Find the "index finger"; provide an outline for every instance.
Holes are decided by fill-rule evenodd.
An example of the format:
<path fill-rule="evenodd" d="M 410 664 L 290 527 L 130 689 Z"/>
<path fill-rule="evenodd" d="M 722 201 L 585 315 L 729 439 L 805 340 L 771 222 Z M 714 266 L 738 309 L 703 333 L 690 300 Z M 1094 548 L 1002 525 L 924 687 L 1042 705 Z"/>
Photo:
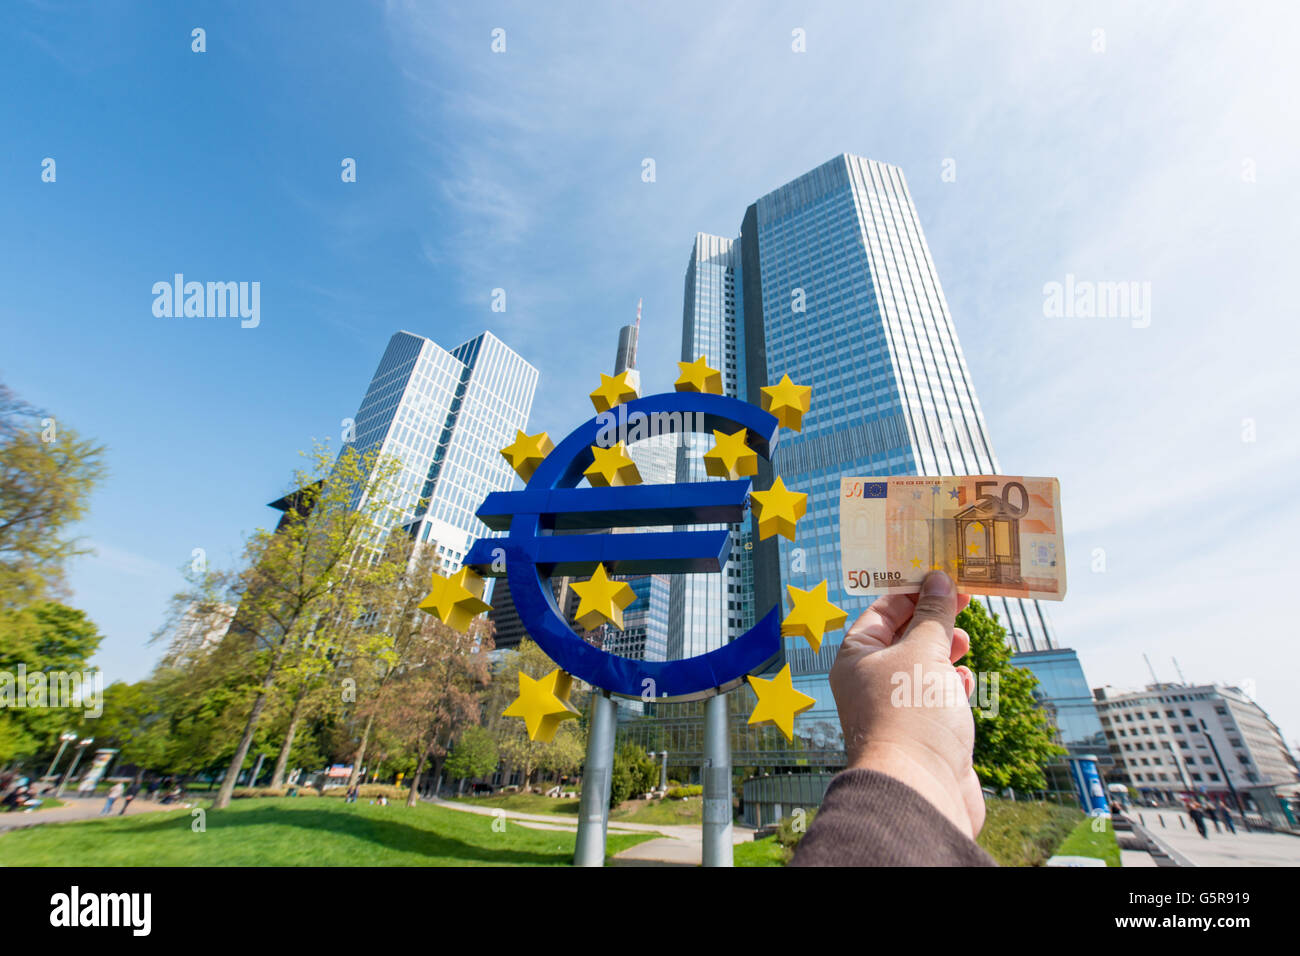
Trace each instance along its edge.
<path fill-rule="evenodd" d="M 913 614 L 919 595 L 898 593 L 880 596 L 860 615 L 846 633 L 843 643 L 851 648 L 869 651 L 879 650 L 892 645 L 905 629 Z M 968 606 L 972 595 L 958 593 L 957 598 L 958 613 Z"/>

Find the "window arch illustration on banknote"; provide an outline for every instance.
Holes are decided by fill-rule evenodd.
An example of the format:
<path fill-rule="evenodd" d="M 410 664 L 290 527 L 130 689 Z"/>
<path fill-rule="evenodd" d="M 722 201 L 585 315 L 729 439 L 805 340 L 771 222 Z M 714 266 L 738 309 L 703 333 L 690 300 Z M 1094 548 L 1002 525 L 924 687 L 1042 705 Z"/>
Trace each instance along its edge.
<path fill-rule="evenodd" d="M 1000 498 L 981 493 L 981 486 L 992 482 L 977 482 L 976 487 L 977 501 L 954 516 L 958 542 L 957 583 L 981 584 L 1018 585 L 1022 583 L 1020 567 L 1020 518 L 1028 512 L 1028 494 L 1020 482 L 1008 482 Z M 1012 500 L 1012 489 L 1019 490 L 1019 501 Z"/>

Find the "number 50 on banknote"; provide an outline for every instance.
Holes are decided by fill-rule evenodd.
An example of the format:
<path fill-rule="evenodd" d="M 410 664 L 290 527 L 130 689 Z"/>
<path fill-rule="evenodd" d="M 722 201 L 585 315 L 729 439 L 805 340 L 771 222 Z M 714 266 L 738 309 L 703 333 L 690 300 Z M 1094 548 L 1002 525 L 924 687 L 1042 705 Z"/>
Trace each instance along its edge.
<path fill-rule="evenodd" d="M 962 593 L 1062 600 L 1066 590 L 1065 558 L 1060 515 L 1059 481 L 1055 478 L 983 475 L 975 476 L 944 476 L 842 477 L 839 523 L 844 586 L 850 594 L 871 595 L 918 592 L 921 580 L 930 570 L 943 570 L 953 577 Z"/>

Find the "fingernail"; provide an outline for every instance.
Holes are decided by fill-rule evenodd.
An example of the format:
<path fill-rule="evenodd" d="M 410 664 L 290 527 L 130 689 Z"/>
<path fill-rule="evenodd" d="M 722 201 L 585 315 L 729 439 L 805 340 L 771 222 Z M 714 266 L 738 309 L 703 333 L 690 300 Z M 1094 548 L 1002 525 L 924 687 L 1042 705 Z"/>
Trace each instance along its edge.
<path fill-rule="evenodd" d="M 927 575 L 922 584 L 920 595 L 930 597 L 947 597 L 953 593 L 953 583 L 946 573 L 936 571 Z"/>

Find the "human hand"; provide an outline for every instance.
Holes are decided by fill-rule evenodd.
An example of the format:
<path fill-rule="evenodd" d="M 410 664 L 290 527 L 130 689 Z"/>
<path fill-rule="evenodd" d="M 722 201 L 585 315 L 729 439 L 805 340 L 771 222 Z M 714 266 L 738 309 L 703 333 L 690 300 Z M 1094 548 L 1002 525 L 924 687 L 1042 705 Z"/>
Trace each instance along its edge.
<path fill-rule="evenodd" d="M 892 776 L 919 792 L 965 834 L 973 838 L 981 830 L 985 815 L 983 795 L 973 766 L 974 722 L 968 701 L 975 681 L 970 669 L 953 665 L 969 651 L 969 635 L 955 625 L 955 615 L 970 602 L 969 595 L 957 595 L 954 582 L 944 572 L 932 572 L 924 579 L 920 596 L 897 594 L 878 598 L 848 630 L 830 674 L 830 685 L 837 704 L 850 768 L 871 769 Z"/>

